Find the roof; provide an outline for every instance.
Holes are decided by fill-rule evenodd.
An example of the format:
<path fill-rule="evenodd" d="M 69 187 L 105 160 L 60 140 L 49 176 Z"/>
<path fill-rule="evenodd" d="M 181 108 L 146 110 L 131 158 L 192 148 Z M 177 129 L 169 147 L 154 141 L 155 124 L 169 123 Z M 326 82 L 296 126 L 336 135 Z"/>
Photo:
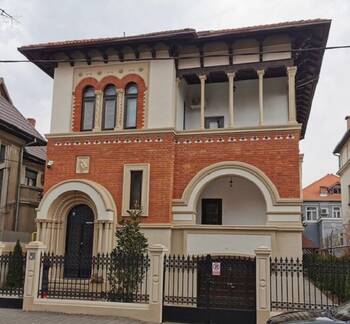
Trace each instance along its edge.
<path fill-rule="evenodd" d="M 350 127 L 345 133 L 340 141 L 335 148 L 333 152 L 333 154 L 339 154 L 341 151 L 343 147 L 350 138 Z"/>
<path fill-rule="evenodd" d="M 46 155 L 47 153 L 46 146 L 29 146 L 25 147 L 25 152 L 26 156 L 30 159 L 31 158 L 38 159 L 44 162 L 46 161 Z"/>
<path fill-rule="evenodd" d="M 314 25 L 320 23 L 330 22 L 330 20 L 324 19 L 312 19 L 308 20 L 304 20 L 283 22 L 270 24 L 259 25 L 228 29 L 197 31 L 192 28 L 188 28 L 164 31 L 141 34 L 129 36 L 117 37 L 109 37 L 85 39 L 70 40 L 53 42 L 39 43 L 19 47 L 19 51 L 25 55 L 25 51 L 32 49 L 57 48 L 76 46 L 81 46 L 100 45 L 108 43 L 123 43 L 135 41 L 142 41 L 157 40 L 161 41 L 170 38 L 186 37 L 196 39 L 206 38 L 231 35 L 235 34 L 250 33 L 262 31 L 291 28 L 301 26 Z"/>
<path fill-rule="evenodd" d="M 326 196 L 321 196 L 320 193 L 320 189 L 321 187 L 325 187 L 329 188 L 340 182 L 340 178 L 337 176 L 333 174 L 327 174 L 327 175 L 321 178 L 309 185 L 303 189 L 303 200 L 306 201 L 341 201 L 341 194 L 329 194 Z"/>
<path fill-rule="evenodd" d="M 305 249 L 316 249 L 320 247 L 310 239 L 303 233 L 302 236 L 302 248 Z"/>
<path fill-rule="evenodd" d="M 246 37 L 261 39 L 276 34 L 285 33 L 289 35 L 292 40 L 292 49 L 308 49 L 313 48 L 318 50 L 292 52 L 292 59 L 288 61 L 288 64 L 297 66 L 298 70 L 296 77 L 296 93 L 297 121 L 302 125 L 301 138 L 304 137 L 314 94 L 319 77 L 325 47 L 327 43 L 331 20 L 327 19 L 313 19 L 309 20 L 290 21 L 279 23 L 229 29 L 198 31 L 192 28 L 165 31 L 122 37 L 111 37 L 77 40 L 70 40 L 42 43 L 23 46 L 18 48 L 21 53 L 51 77 L 54 77 L 54 70 L 57 66 L 57 61 L 59 57 L 74 66 L 74 60 L 84 60 L 91 65 L 91 54 L 103 57 L 103 62 L 107 63 L 111 52 L 117 53 L 119 60 L 123 61 L 125 52 L 134 51 L 136 60 L 140 60 L 139 55 L 140 48 L 148 48 L 152 54 L 152 58 L 157 59 L 155 48 L 159 43 L 168 48 L 169 56 L 176 60 L 179 54 L 178 48 L 185 45 L 193 45 L 201 48 L 206 42 L 223 42 L 229 44 Z M 278 68 L 285 73 L 285 67 L 282 62 L 275 62 L 280 65 L 274 68 Z M 256 73 L 251 67 L 249 71 L 256 77 Z"/>
<path fill-rule="evenodd" d="M 12 104 L 12 101 L 6 86 L 3 78 L 1 76 L 0 79 L 0 96 L 2 96 L 8 101 Z"/>
<path fill-rule="evenodd" d="M 10 102 L 5 99 L 4 97 L 0 96 L 0 128 L 5 130 L 15 135 L 24 139 L 29 143 L 35 140 L 41 145 L 46 145 L 46 140 L 42 136 L 27 120 L 18 110 L 17 108 L 13 106 Z"/>

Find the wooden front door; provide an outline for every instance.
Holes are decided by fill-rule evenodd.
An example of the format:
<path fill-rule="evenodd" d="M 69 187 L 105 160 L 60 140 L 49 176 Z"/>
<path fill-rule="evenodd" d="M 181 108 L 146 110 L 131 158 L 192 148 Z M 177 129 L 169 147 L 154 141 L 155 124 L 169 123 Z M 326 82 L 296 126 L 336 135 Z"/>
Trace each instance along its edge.
<path fill-rule="evenodd" d="M 72 208 L 68 216 L 67 223 L 65 258 L 65 264 L 64 275 L 68 278 L 90 278 L 93 241 L 94 220 L 94 216 L 91 208 L 86 205 L 78 205 Z"/>
<path fill-rule="evenodd" d="M 202 199 L 202 224 L 221 225 L 222 225 L 222 199 Z"/>

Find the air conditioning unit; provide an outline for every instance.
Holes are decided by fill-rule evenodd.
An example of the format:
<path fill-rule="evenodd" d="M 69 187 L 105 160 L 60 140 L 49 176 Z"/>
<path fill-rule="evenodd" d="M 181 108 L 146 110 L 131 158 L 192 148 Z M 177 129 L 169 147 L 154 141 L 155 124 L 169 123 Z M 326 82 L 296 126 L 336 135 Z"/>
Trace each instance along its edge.
<path fill-rule="evenodd" d="M 329 212 L 329 209 L 327 208 L 321 208 L 321 215 L 328 216 Z"/>

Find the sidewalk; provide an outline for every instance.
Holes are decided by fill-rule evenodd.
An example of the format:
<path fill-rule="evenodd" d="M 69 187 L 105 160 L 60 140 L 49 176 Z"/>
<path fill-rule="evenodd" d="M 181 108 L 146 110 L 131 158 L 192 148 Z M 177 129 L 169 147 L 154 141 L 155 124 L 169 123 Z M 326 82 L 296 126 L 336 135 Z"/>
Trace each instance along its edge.
<path fill-rule="evenodd" d="M 147 323 L 134 320 L 124 318 L 108 317 L 100 316 L 78 315 L 72 315 L 52 313 L 36 312 L 25 312 L 21 310 L 15 309 L 8 309 L 0 308 L 0 324 L 71 324 L 69 323 L 76 324 L 136 324 Z"/>

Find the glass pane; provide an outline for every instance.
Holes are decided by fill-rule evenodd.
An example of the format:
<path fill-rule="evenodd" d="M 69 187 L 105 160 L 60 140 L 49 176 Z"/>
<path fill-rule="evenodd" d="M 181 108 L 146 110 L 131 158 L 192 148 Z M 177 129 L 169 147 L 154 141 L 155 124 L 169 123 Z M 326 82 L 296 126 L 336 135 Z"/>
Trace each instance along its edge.
<path fill-rule="evenodd" d="M 137 86 L 135 85 L 131 85 L 127 87 L 126 94 L 136 94 L 138 93 Z"/>
<path fill-rule="evenodd" d="M 143 171 L 139 170 L 135 171 L 130 171 L 130 201 L 129 208 L 132 209 L 139 208 L 141 207 L 142 191 L 142 177 Z"/>
<path fill-rule="evenodd" d="M 95 91 L 93 87 L 87 87 L 84 92 L 84 97 L 94 97 L 95 95 Z"/>
<path fill-rule="evenodd" d="M 136 127 L 136 122 L 137 104 L 137 98 L 128 98 L 127 100 L 125 122 L 125 128 L 129 128 Z"/>
<path fill-rule="evenodd" d="M 0 150 L 0 163 L 4 162 L 5 160 L 6 146 L 2 144 L 1 143 Z"/>
<path fill-rule="evenodd" d="M 90 130 L 93 128 L 94 110 L 94 101 L 85 101 L 84 103 L 84 107 L 83 126 L 83 130 Z"/>
<path fill-rule="evenodd" d="M 209 124 L 209 129 L 214 129 L 219 128 L 219 124 L 218 121 L 210 121 Z"/>
<path fill-rule="evenodd" d="M 112 100 L 105 100 L 104 120 L 104 122 L 103 129 L 113 129 L 115 126 L 115 116 L 116 116 L 115 112 L 116 103 L 114 99 Z"/>
<path fill-rule="evenodd" d="M 110 86 L 106 87 L 104 94 L 106 96 L 111 96 L 116 95 L 116 91 L 115 86 Z"/>

